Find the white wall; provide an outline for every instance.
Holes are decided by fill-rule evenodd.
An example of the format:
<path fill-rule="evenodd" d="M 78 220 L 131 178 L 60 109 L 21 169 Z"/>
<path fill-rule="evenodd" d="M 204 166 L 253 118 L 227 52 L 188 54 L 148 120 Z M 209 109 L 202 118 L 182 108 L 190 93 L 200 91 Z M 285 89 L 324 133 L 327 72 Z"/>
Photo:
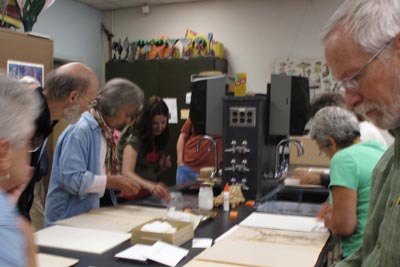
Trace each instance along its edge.
<path fill-rule="evenodd" d="M 54 42 L 54 57 L 72 61 L 79 61 L 89 66 L 101 77 L 102 75 L 102 67 L 103 63 L 101 57 L 102 50 L 101 49 L 101 30 L 102 12 L 72 0 L 57 0 L 51 7 L 40 15 L 37 22 L 33 27 L 33 31 L 50 35 Z"/>
<path fill-rule="evenodd" d="M 114 40 L 127 38 L 131 41 L 142 39 L 158 38 L 163 35 L 180 38 L 184 37 L 187 27 L 202 33 L 213 32 L 215 39 L 222 42 L 225 46 L 225 57 L 229 60 L 229 73 L 242 72 L 247 72 L 247 87 L 249 91 L 265 93 L 267 84 L 274 69 L 274 61 L 279 58 L 323 58 L 323 49 L 319 35 L 328 19 L 343 0 L 210 0 L 208 1 L 150 7 L 150 14 L 146 15 L 141 13 L 141 8 L 135 8 L 105 12 L 104 21 L 115 35 Z"/>

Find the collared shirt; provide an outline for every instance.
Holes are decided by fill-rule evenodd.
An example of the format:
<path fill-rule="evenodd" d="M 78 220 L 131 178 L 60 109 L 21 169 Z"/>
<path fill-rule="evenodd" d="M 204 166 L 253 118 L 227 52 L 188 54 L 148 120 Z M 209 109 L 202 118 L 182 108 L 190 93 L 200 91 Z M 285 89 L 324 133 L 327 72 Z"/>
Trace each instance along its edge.
<path fill-rule="evenodd" d="M 394 130 L 395 136 L 395 143 L 387 149 L 383 156 L 376 166 L 372 176 L 370 205 L 368 213 L 368 218 L 364 233 L 363 241 L 361 249 L 344 260 L 334 266 L 341 267 L 353 267 L 357 266 L 368 267 L 396 267 L 400 266 L 400 255 L 399 251 L 400 237 L 400 233 L 398 226 L 400 219 L 400 145 L 400 127 Z"/>
<path fill-rule="evenodd" d="M 16 267 L 27 266 L 26 259 L 27 259 L 26 252 L 26 241 L 24 236 L 22 232 L 18 227 L 18 213 L 15 207 L 10 206 L 10 200 L 8 195 L 0 189 L 0 256 L 0 266 L 5 267 Z"/>
<path fill-rule="evenodd" d="M 49 191 L 47 197 L 45 211 L 45 226 L 54 224 L 56 221 L 90 211 L 92 209 L 99 208 L 100 204 L 99 198 L 104 194 L 106 180 L 104 175 L 100 187 L 97 179 L 102 176 L 101 165 L 101 152 L 102 136 L 101 129 L 95 119 L 89 112 L 85 112 L 77 123 L 68 127 L 59 138 L 54 156 L 52 174 L 50 180 Z M 112 203 L 116 203 L 116 198 L 115 193 L 111 190 Z"/>

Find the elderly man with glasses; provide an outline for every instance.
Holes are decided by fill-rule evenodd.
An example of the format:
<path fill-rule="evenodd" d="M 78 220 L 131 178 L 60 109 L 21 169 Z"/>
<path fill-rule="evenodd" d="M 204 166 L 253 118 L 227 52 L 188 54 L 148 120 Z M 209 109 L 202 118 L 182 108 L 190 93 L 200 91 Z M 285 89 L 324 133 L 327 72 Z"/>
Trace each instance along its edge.
<path fill-rule="evenodd" d="M 53 71 L 48 74 L 44 88 L 38 87 L 34 92 L 39 96 L 41 103 L 41 112 L 39 117 L 36 121 L 36 130 L 31 142 L 31 166 L 35 167 L 32 178 L 18 200 L 18 206 L 20 211 L 26 218 L 30 219 L 30 213 L 34 198 L 34 190 L 38 191 L 39 186 L 44 187 L 43 182 L 36 183 L 41 180 L 40 171 L 40 160 L 43 155 L 43 147 L 45 146 L 47 138 L 52 132 L 53 128 L 58 121 L 62 119 L 69 123 L 75 123 L 83 112 L 89 109 L 88 103 L 82 96 L 93 100 L 97 94 L 99 85 L 96 74 L 89 67 L 77 62 L 72 62 L 64 65 Z M 35 215 L 32 222 L 36 229 L 43 227 L 43 209 L 45 194 L 42 189 L 43 194 L 36 194 L 36 198 L 40 196 L 39 200 L 35 202 Z"/>
<path fill-rule="evenodd" d="M 400 254 L 398 250 L 400 243 L 400 232 L 397 227 L 400 217 L 400 158 L 398 152 L 400 148 L 400 75 L 400 0 L 346 0 L 333 15 L 323 33 L 323 39 L 325 47 L 325 56 L 334 76 L 341 81 L 345 90 L 346 104 L 356 112 L 361 114 L 381 128 L 393 131 L 396 141 L 385 153 L 375 168 L 372 179 L 370 205 L 368 213 L 368 219 L 361 248 L 336 266 L 361 266 L 365 267 L 376 266 L 394 267 L 400 266 Z"/>

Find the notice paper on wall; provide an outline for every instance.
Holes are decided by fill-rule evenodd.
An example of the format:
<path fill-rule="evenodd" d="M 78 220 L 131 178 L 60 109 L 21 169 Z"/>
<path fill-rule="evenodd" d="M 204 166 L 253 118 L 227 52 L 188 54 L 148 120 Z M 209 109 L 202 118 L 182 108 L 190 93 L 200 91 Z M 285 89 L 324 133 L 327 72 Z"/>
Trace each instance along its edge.
<path fill-rule="evenodd" d="M 169 124 L 177 124 L 178 122 L 178 118 L 177 103 L 177 99 L 175 98 L 163 98 L 164 101 L 168 107 L 170 116 L 169 120 Z"/>
<path fill-rule="evenodd" d="M 187 109 L 182 109 L 180 110 L 181 120 L 185 120 L 189 118 L 189 111 L 191 110 Z"/>

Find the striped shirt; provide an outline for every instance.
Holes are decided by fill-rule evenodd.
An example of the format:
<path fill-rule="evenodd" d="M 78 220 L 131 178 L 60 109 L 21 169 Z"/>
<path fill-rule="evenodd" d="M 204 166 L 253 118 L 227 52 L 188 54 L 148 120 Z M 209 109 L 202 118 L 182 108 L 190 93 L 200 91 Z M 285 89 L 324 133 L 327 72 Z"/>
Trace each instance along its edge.
<path fill-rule="evenodd" d="M 400 231 L 398 228 L 400 220 L 400 127 L 394 130 L 395 136 L 395 142 L 385 153 L 374 169 L 372 177 L 370 205 L 368 213 L 368 218 L 361 249 L 348 257 L 334 266 L 338 267 L 354 267 L 358 266 L 367 267 L 396 267 L 400 266 L 400 254 L 399 250 L 400 240 Z"/>

